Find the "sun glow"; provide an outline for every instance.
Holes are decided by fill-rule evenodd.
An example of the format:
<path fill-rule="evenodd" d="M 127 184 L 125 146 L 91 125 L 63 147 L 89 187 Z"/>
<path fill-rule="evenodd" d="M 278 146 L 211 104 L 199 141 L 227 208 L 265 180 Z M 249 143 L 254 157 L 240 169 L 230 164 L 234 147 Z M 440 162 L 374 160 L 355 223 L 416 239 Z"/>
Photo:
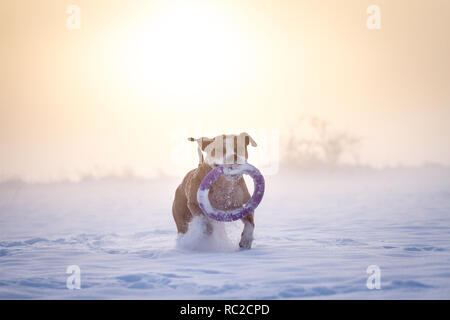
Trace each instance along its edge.
<path fill-rule="evenodd" d="M 248 40 L 242 36 L 242 27 L 224 8 L 204 3 L 184 5 L 178 3 L 174 5 L 165 4 L 159 7 L 134 28 L 126 34 L 125 45 L 122 49 L 120 64 L 126 84 L 137 97 L 157 106 L 176 108 L 185 108 L 212 107 L 222 100 L 239 91 L 239 87 L 250 73 L 248 69 L 254 53 Z"/>

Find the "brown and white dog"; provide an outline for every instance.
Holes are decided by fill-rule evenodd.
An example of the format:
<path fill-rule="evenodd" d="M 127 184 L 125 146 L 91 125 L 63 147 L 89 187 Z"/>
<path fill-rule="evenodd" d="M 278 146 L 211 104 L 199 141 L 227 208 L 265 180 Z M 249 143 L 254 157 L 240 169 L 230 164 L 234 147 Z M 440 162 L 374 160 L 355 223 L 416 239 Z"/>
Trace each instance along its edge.
<path fill-rule="evenodd" d="M 205 229 L 207 234 L 212 234 L 213 228 L 210 218 L 204 215 L 197 202 L 197 192 L 201 183 L 204 178 L 214 167 L 226 164 L 245 163 L 248 158 L 247 146 L 250 144 L 256 148 L 256 142 L 245 132 L 238 135 L 221 135 L 212 139 L 204 137 L 197 139 L 189 138 L 188 141 L 197 141 L 200 161 L 197 168 L 187 173 L 182 182 L 176 190 L 175 197 L 172 208 L 173 216 L 177 226 L 178 232 L 183 234 L 187 232 L 189 224 L 193 217 L 198 216 L 204 216 Z M 209 199 L 213 207 L 221 210 L 231 210 L 240 207 L 251 198 L 244 180 L 242 176 L 236 179 L 230 179 L 222 175 L 214 184 L 210 189 L 209 195 Z M 244 223 L 244 227 L 239 245 L 242 248 L 248 249 L 252 246 L 254 226 L 254 211 L 240 220 Z M 205 159 L 202 152 L 207 154 Z"/>

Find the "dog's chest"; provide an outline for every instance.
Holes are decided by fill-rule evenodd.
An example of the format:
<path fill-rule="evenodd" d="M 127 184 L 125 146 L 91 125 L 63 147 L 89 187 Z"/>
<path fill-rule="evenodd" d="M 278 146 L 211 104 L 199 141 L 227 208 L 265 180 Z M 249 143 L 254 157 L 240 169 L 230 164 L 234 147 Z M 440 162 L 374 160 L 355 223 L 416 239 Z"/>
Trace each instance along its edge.
<path fill-rule="evenodd" d="M 245 182 L 238 180 L 229 180 L 224 177 L 220 177 L 214 184 L 211 188 L 209 195 L 209 199 L 213 207 L 222 210 L 228 210 L 237 208 L 242 206 L 246 202 L 245 195 L 245 191 L 242 184 Z"/>

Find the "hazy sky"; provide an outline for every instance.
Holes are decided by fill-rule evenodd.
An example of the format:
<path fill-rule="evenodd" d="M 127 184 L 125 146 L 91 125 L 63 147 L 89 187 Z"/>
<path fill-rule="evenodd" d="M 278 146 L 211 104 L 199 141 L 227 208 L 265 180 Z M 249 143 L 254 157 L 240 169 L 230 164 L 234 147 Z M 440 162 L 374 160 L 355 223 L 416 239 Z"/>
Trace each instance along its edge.
<path fill-rule="evenodd" d="M 335 127 L 363 137 L 361 160 L 365 163 L 378 166 L 401 164 L 416 165 L 429 161 L 450 164 L 450 127 L 447 123 L 450 119 L 450 0 L 426 0 L 252 1 L 159 1 L 15 0 L 0 2 L 0 178 L 15 175 L 31 180 L 45 180 L 66 177 L 74 178 L 82 172 L 101 174 L 129 169 L 146 176 L 154 175 L 160 168 L 167 172 L 178 166 L 191 167 L 196 164 L 196 149 L 184 139 L 201 134 L 215 135 L 238 130 L 251 132 L 279 129 L 282 144 L 296 117 L 304 114 L 316 115 L 330 122 Z M 381 8 L 381 30 L 369 30 L 365 24 L 369 15 L 365 10 L 374 3 Z M 81 29 L 70 30 L 67 26 L 67 7 L 73 4 L 81 8 Z M 188 153 L 174 162 L 174 149 L 184 145 Z"/>

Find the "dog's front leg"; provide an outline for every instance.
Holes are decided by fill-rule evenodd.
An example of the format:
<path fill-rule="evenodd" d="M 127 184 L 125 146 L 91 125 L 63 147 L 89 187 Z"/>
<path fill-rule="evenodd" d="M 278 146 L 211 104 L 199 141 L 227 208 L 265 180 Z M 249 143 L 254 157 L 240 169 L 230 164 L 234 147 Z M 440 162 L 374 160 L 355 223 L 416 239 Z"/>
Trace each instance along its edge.
<path fill-rule="evenodd" d="M 253 239 L 254 225 L 254 218 L 253 213 L 251 213 L 241 220 L 244 224 L 244 228 L 243 231 L 241 235 L 241 239 L 239 245 L 242 248 L 246 249 L 250 249 L 252 244 Z"/>
<path fill-rule="evenodd" d="M 204 222 L 205 226 L 205 232 L 207 235 L 211 235 L 213 231 L 213 227 L 211 223 L 208 218 L 204 215 L 201 209 L 196 202 L 188 202 L 187 205 L 193 217 L 197 216 L 201 216 L 203 218 L 202 221 Z"/>

